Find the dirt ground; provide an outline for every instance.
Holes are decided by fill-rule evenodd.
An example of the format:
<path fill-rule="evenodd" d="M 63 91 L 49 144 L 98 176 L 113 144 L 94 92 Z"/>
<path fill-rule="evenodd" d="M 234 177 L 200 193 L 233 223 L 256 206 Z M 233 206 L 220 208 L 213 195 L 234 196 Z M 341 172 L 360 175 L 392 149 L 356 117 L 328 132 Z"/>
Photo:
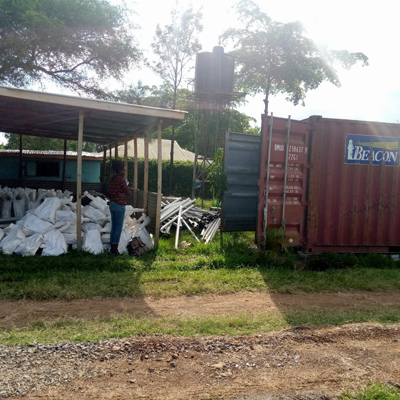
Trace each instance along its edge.
<path fill-rule="evenodd" d="M 319 328 L 297 327 L 276 333 L 247 336 L 231 336 L 184 338 L 162 335 L 142 336 L 104 343 L 106 354 L 111 355 L 95 359 L 85 367 L 101 372 L 95 376 L 81 376 L 60 386 L 49 386 L 33 391 L 23 398 L 36 399 L 157 399 L 174 400 L 183 399 L 234 399 L 238 400 L 285 399 L 329 399 L 340 395 L 347 390 L 361 390 L 370 382 L 380 382 L 400 389 L 400 324 L 387 326 L 371 324 L 354 324 L 341 327 Z M 257 313 L 301 309 L 341 309 L 400 304 L 400 293 L 372 293 L 358 292 L 335 294 L 286 295 L 260 293 L 244 293 L 220 296 L 206 296 L 165 299 L 96 299 L 90 300 L 34 302 L 0 302 L 0 329 L 6 329 L 12 326 L 22 326 L 31 321 L 58 318 L 95 317 L 122 314 L 140 314 L 156 316 L 168 315 L 195 316 L 250 312 Z"/>
<path fill-rule="evenodd" d="M 115 315 L 126 315 L 161 316 L 170 315 L 174 316 L 191 317 L 213 315 L 228 315 L 244 313 L 267 313 L 275 311 L 279 312 L 287 310 L 316 310 L 329 309 L 364 308 L 400 304 L 400 292 L 388 293 L 362 292 L 340 293 L 323 293 L 300 295 L 293 295 L 262 293 L 251 293 L 245 292 L 226 295 L 210 295 L 156 299 L 146 298 L 141 299 L 119 298 L 105 299 L 101 298 L 66 301 L 18 301 L 14 302 L 0 301 L 0 329 L 6 329 L 15 326 L 24 326 L 31 322 L 39 320 L 48 320 L 60 318 L 86 318 L 105 317 Z"/>

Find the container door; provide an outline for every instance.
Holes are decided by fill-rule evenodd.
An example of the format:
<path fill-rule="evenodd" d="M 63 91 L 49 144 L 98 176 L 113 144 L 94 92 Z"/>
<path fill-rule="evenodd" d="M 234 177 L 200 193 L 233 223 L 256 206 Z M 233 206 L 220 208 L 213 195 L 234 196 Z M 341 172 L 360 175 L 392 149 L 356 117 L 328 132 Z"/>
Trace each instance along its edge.
<path fill-rule="evenodd" d="M 330 119 L 312 115 L 310 122 L 313 126 L 311 141 L 311 160 L 306 251 L 311 252 L 331 251 L 342 252 L 367 252 L 371 251 L 386 252 L 400 250 L 400 163 L 399 159 L 400 149 L 400 124 L 394 124 L 352 120 Z"/>
<path fill-rule="evenodd" d="M 225 142 L 224 169 L 227 176 L 228 188 L 224 195 L 222 207 L 222 218 L 221 229 L 226 232 L 237 231 L 255 231 L 256 227 L 258 192 L 258 186 L 260 150 L 260 136 L 238 133 L 227 132 Z"/>
<path fill-rule="evenodd" d="M 259 201 L 257 223 L 257 236 L 258 242 L 262 242 L 265 230 L 269 228 L 278 228 L 282 227 L 285 231 L 285 237 L 290 245 L 303 245 L 305 241 L 305 235 L 304 231 L 306 218 L 306 208 L 307 204 L 306 193 L 307 178 L 309 166 L 308 161 L 308 145 L 310 125 L 306 122 L 296 121 L 288 119 L 264 117 L 262 140 L 262 146 L 260 166 L 259 193 Z"/>

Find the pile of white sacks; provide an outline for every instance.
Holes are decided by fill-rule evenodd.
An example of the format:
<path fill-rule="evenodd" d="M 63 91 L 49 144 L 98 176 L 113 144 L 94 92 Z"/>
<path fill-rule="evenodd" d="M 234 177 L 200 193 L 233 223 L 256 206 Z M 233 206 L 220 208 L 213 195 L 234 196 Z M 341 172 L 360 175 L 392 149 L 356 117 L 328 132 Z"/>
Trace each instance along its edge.
<path fill-rule="evenodd" d="M 43 256 L 56 256 L 66 253 L 70 244 L 75 249 L 77 245 L 77 224 L 76 203 L 72 202 L 71 192 L 66 191 L 40 190 L 28 189 L 29 195 L 32 200 L 27 200 L 28 196 L 21 196 L 25 198 L 24 213 L 21 219 L 0 230 L 0 249 L 4 254 L 35 255 L 40 248 Z M 110 246 L 111 217 L 107 202 L 100 197 L 95 197 L 86 192 L 85 196 L 91 200 L 89 204 L 82 207 L 82 250 L 92 253 L 98 254 L 108 250 Z M 120 254 L 128 252 L 128 245 L 133 238 L 138 238 L 148 250 L 154 247 L 152 239 L 146 228 L 151 219 L 144 214 L 137 220 L 129 216 L 135 212 L 144 211 L 140 209 L 135 209 L 131 206 L 127 206 L 125 216 L 124 224 L 118 248 Z M 19 193 L 28 193 L 26 188 L 19 191 Z M 17 217 L 16 207 L 13 203 L 14 213 Z M 8 191 L 16 189 L 3 188 L 3 192 L 8 189 Z"/>

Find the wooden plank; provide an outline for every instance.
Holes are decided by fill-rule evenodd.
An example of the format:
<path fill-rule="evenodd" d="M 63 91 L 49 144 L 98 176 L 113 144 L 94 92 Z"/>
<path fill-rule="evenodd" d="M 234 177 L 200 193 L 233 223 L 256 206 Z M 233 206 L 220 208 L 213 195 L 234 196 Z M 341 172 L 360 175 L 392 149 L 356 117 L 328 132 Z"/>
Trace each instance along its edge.
<path fill-rule="evenodd" d="M 67 141 L 65 138 L 64 143 L 63 160 L 62 180 L 62 190 L 64 190 L 66 173 L 66 166 L 67 148 Z"/>
<path fill-rule="evenodd" d="M 107 151 L 106 146 L 103 146 L 103 157 L 102 168 L 103 172 L 102 177 L 103 175 L 102 183 L 106 182 L 105 181 L 106 169 Z"/>
<path fill-rule="evenodd" d="M 83 131 L 84 115 L 84 111 L 80 109 L 79 114 L 79 121 L 78 136 L 77 173 L 77 203 L 76 207 L 77 221 L 77 249 L 80 250 L 82 249 L 81 220 L 82 210 L 81 211 L 82 188 L 82 160 L 83 138 Z"/>
<path fill-rule="evenodd" d="M 149 167 L 149 134 L 147 131 L 146 134 L 144 138 L 144 194 L 143 207 L 145 211 L 145 213 L 147 213 L 147 209 L 148 187 Z"/>
<path fill-rule="evenodd" d="M 20 186 L 21 186 L 22 178 L 22 161 L 23 143 L 23 139 L 22 135 L 19 135 L 19 169 L 18 178 L 20 182 Z"/>
<path fill-rule="evenodd" d="M 161 135 L 162 127 L 162 120 L 160 120 L 158 126 L 158 168 L 157 179 L 158 177 L 157 184 L 157 202 L 156 209 L 155 232 L 155 247 L 158 247 L 159 242 L 160 228 L 161 201 L 162 195 L 161 190 L 162 192 L 162 139 Z"/>
<path fill-rule="evenodd" d="M 134 141 L 134 180 L 133 184 L 134 186 L 134 190 L 133 207 L 137 208 L 138 196 L 138 160 L 137 141 L 137 136 L 135 136 Z"/>
<path fill-rule="evenodd" d="M 109 151 L 109 181 L 111 181 L 112 173 L 112 167 L 111 169 L 112 161 L 112 149 L 110 144 Z"/>
<path fill-rule="evenodd" d="M 114 159 L 117 160 L 118 158 L 118 142 L 115 142 L 115 150 Z"/>
<path fill-rule="evenodd" d="M 128 178 L 128 143 L 127 139 L 125 139 L 124 144 L 124 177 L 126 181 Z"/>

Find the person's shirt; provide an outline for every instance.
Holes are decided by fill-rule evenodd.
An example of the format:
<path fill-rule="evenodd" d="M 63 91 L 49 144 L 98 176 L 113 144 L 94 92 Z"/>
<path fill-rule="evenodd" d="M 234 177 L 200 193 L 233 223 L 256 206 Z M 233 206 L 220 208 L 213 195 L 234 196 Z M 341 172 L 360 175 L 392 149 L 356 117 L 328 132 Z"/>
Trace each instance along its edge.
<path fill-rule="evenodd" d="M 119 175 L 115 175 L 115 176 L 111 178 L 110 185 L 110 200 L 115 202 L 116 203 L 121 205 L 125 205 L 127 204 L 126 200 L 126 196 L 130 194 L 131 193 L 123 176 Z"/>

